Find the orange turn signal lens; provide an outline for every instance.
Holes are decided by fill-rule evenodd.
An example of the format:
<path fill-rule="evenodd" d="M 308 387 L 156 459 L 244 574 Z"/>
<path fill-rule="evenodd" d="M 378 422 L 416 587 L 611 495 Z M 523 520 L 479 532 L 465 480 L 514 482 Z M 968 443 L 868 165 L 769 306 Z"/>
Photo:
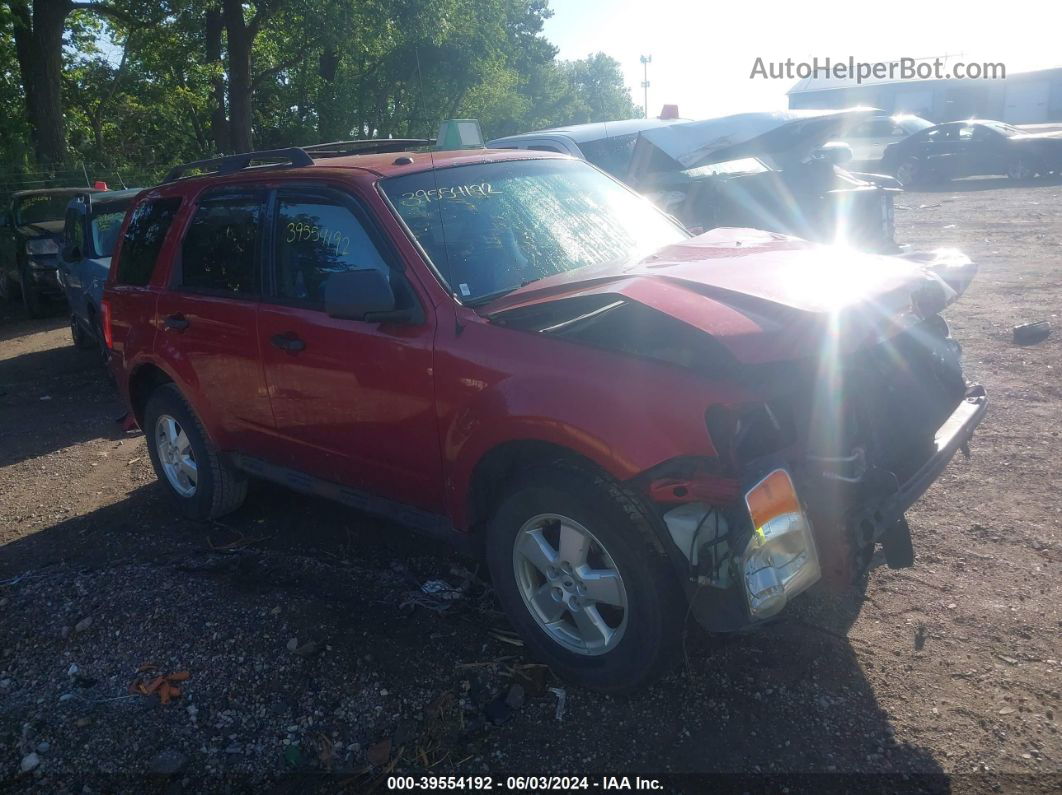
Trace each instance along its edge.
<path fill-rule="evenodd" d="M 802 510 L 792 481 L 788 473 L 781 468 L 770 473 L 746 494 L 746 501 L 754 528 L 759 534 L 770 520 L 785 514 L 800 514 Z"/>

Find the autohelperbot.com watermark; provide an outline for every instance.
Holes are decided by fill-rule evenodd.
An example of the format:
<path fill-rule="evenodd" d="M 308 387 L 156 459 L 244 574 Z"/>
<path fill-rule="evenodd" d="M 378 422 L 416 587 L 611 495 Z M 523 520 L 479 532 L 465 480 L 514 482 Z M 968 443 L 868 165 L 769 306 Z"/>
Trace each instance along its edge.
<path fill-rule="evenodd" d="M 944 58 L 919 59 L 906 57 L 886 62 L 859 61 L 850 56 L 840 59 L 814 57 L 810 60 L 798 61 L 791 58 L 781 61 L 768 61 L 761 57 L 756 58 L 751 70 L 750 79 L 775 79 L 796 80 L 813 78 L 855 81 L 858 85 L 868 80 L 882 81 L 944 79 L 1006 79 L 1006 67 L 1004 63 L 954 61 Z"/>

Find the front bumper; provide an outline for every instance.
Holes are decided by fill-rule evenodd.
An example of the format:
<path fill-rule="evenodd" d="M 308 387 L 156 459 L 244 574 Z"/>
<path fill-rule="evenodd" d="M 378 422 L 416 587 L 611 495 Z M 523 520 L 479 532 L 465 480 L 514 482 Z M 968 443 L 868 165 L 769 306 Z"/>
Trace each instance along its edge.
<path fill-rule="evenodd" d="M 965 397 L 936 431 L 931 455 L 901 483 L 894 473 L 872 468 L 865 469 L 856 475 L 825 470 L 801 472 L 794 480 L 806 508 L 812 529 L 814 557 L 808 561 L 820 569 L 822 581 L 829 586 L 848 587 L 860 572 L 865 551 L 882 541 L 943 471 L 958 450 L 964 449 L 987 412 L 988 398 L 983 387 L 976 385 L 968 389 Z M 739 631 L 760 623 L 761 619 L 750 611 L 751 596 L 746 578 L 736 571 L 723 583 L 718 576 L 686 578 L 687 593 L 693 614 L 701 625 L 709 631 Z M 752 534 L 748 513 L 733 508 L 727 512 L 734 567 L 739 567 Z M 785 596 L 790 599 L 814 583 L 816 576 L 798 578 L 799 586 Z M 774 468 L 777 462 L 767 462 L 767 468 Z"/>

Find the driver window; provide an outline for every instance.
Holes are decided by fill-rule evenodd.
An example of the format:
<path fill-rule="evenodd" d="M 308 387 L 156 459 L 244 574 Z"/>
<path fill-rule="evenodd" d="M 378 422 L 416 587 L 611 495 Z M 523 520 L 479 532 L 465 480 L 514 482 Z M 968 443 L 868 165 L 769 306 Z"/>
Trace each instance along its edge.
<path fill-rule="evenodd" d="M 282 192 L 279 198 L 276 234 L 276 293 L 279 298 L 323 308 L 327 284 L 332 274 L 354 270 L 378 269 L 390 277 L 390 269 L 360 220 L 350 207 L 326 199 L 292 195 L 285 196 Z"/>

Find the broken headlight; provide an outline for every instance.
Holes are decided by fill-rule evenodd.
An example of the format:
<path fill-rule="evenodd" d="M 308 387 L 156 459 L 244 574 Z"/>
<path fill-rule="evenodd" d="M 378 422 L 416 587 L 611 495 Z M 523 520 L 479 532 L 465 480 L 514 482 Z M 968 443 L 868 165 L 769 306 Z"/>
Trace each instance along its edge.
<path fill-rule="evenodd" d="M 774 469 L 746 493 L 745 500 L 752 522 L 753 532 L 741 558 L 741 575 L 752 619 L 763 619 L 778 613 L 792 597 L 804 590 L 820 578 L 820 569 L 810 524 L 803 510 L 789 474 L 784 469 Z"/>

